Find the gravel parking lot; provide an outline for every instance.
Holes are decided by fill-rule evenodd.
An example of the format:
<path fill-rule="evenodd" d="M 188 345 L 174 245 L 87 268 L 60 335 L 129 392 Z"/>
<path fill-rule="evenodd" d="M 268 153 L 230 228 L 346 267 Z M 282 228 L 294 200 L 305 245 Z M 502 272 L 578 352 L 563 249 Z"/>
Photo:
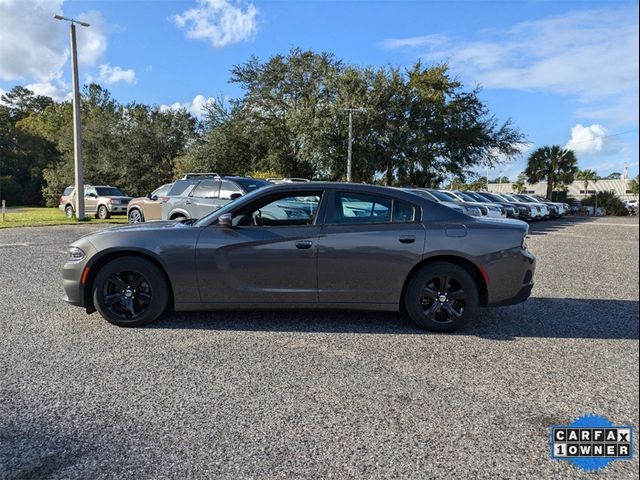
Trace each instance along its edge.
<path fill-rule="evenodd" d="M 538 257 L 537 283 L 531 300 L 522 305 L 481 311 L 473 324 L 457 335 L 422 333 L 396 314 L 310 311 L 172 314 L 148 329 L 121 329 L 62 302 L 60 268 L 66 257 L 66 245 L 97 226 L 70 226 L 0 230 L 0 478 L 132 478 L 201 477 L 246 478 L 517 478 L 582 477 L 586 474 L 566 462 L 550 460 L 549 425 L 568 423 L 585 413 L 598 413 L 618 424 L 633 424 L 638 435 L 638 218 L 580 218 L 533 224 L 528 246 Z M 637 440 L 633 462 L 614 462 L 591 478 L 638 478 Z"/>

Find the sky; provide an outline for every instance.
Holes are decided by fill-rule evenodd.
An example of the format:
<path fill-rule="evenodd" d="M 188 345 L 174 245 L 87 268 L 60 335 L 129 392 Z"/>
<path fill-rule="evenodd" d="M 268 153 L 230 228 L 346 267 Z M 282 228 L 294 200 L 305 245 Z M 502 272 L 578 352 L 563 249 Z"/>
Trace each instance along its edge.
<path fill-rule="evenodd" d="M 500 121 L 511 119 L 529 141 L 519 158 L 505 162 L 491 171 L 490 176 L 505 175 L 513 179 L 524 169 L 527 155 L 539 146 L 556 144 L 574 149 L 581 169 L 592 168 L 602 175 L 622 171 L 626 162 L 630 178 L 638 174 L 638 42 L 638 1 L 322 1 L 168 0 L 0 0 L 0 94 L 18 84 L 60 100 L 70 96 L 70 74 L 68 24 L 52 19 L 54 13 L 90 22 L 90 28 L 78 27 L 80 82 L 99 82 L 121 102 L 137 101 L 165 108 L 184 108 L 200 116 L 206 103 L 218 97 L 238 97 L 243 92 L 228 82 L 231 68 L 248 60 L 252 54 L 264 59 L 294 47 L 331 52 L 350 64 L 409 67 L 419 59 L 426 65 L 445 62 L 468 89 L 481 85 L 480 96 Z"/>

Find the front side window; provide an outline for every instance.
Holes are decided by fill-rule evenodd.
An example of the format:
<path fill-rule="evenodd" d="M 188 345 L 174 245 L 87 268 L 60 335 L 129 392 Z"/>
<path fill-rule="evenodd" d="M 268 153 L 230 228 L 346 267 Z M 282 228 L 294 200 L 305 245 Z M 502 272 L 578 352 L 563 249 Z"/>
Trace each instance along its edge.
<path fill-rule="evenodd" d="M 235 199 L 239 194 L 240 196 L 244 193 L 237 184 L 232 181 L 222 179 L 219 196 L 220 199 L 227 200 Z"/>
<path fill-rule="evenodd" d="M 254 226 L 263 227 L 286 226 L 301 226 L 313 224 L 319 207 L 322 194 L 321 192 L 305 192 L 298 195 L 289 193 L 276 197 L 270 197 L 259 202 L 253 203 L 234 216 L 233 222 L 234 226 Z"/>
<path fill-rule="evenodd" d="M 203 180 L 194 188 L 191 194 L 192 197 L 201 198 L 205 198 L 209 199 L 218 198 L 218 194 L 220 189 L 220 180 Z"/>

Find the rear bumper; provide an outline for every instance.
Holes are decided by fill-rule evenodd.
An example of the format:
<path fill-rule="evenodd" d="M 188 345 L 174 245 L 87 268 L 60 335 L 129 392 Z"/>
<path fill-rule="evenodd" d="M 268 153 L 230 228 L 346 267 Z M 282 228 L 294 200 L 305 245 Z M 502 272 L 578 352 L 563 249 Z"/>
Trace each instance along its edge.
<path fill-rule="evenodd" d="M 535 256 L 527 249 L 517 248 L 508 253 L 503 252 L 500 258 L 484 266 L 490 279 L 487 288 L 487 306 L 495 306 L 512 305 L 525 301 L 530 295 L 534 285 L 534 278 L 536 263 Z"/>

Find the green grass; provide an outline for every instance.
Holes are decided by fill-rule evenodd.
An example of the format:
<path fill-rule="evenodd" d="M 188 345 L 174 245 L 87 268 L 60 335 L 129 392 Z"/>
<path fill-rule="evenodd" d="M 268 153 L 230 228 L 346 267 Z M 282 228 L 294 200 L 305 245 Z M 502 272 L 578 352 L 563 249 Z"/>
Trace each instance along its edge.
<path fill-rule="evenodd" d="M 114 216 L 107 220 L 100 220 L 89 214 L 89 220 L 85 222 L 79 222 L 74 218 L 69 220 L 65 214 L 57 208 L 37 207 L 16 207 L 7 209 L 3 221 L 0 215 L 0 229 L 4 228 L 38 226 L 67 225 L 95 223 L 119 224 L 127 223 L 127 217 L 123 215 L 119 216 Z"/>

